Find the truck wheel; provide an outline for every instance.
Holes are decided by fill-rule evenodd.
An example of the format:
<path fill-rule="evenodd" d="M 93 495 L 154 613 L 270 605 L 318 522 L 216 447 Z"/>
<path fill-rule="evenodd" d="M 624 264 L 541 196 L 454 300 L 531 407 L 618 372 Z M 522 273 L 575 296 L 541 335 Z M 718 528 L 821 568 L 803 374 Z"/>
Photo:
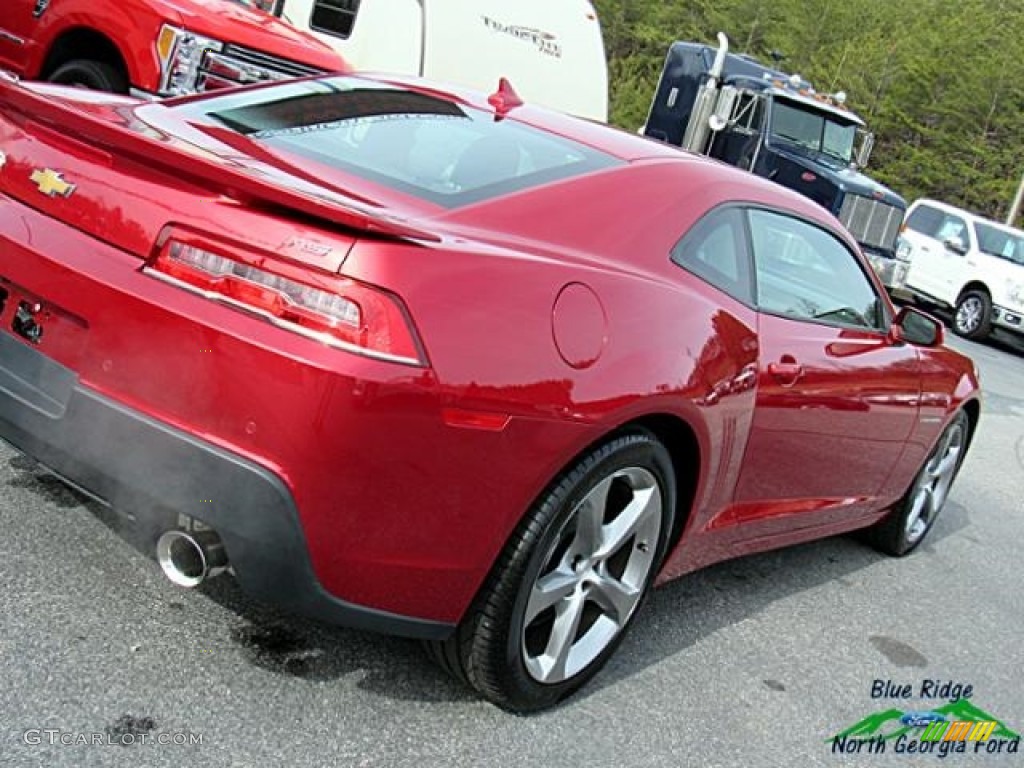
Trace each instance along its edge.
<path fill-rule="evenodd" d="M 988 336 L 991 328 L 991 298 L 982 290 L 972 290 L 964 293 L 958 300 L 953 321 L 953 327 L 957 334 L 972 340 L 980 340 Z"/>
<path fill-rule="evenodd" d="M 69 61 L 56 69 L 48 78 L 49 82 L 117 93 L 128 93 L 128 81 L 123 72 L 108 63 L 84 59 Z"/>
<path fill-rule="evenodd" d="M 528 712 L 551 706 L 587 682 L 611 656 L 634 617 L 663 559 L 673 522 L 675 491 L 673 465 L 666 448 L 645 430 L 616 437 L 588 454 L 555 481 L 526 516 L 508 542 L 484 586 L 451 638 L 427 646 L 445 669 L 477 690 L 481 695 L 509 711 Z"/>

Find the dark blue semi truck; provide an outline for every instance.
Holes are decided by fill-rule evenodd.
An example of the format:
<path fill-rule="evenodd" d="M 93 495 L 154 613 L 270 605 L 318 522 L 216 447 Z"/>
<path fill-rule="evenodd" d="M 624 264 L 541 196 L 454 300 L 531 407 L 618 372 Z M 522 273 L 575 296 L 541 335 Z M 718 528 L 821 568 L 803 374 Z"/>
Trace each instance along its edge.
<path fill-rule="evenodd" d="M 644 130 L 647 136 L 710 156 L 772 180 L 813 199 L 834 214 L 853 235 L 887 287 L 894 292 L 901 290 L 908 264 L 897 256 L 897 239 L 906 208 L 906 200 L 858 171 L 866 165 L 874 140 L 859 117 L 844 106 L 845 94 L 819 94 L 804 79 L 764 66 L 749 56 L 729 54 L 727 36 L 719 33 L 719 48 L 688 42 L 675 42 L 670 48 Z"/>

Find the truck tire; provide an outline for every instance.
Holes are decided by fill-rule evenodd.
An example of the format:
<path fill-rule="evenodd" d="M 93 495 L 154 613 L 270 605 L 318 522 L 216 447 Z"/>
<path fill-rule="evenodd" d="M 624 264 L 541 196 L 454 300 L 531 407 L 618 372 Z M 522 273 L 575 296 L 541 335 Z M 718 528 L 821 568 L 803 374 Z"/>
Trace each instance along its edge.
<path fill-rule="evenodd" d="M 129 84 L 126 75 L 116 67 L 104 62 L 85 59 L 78 59 L 67 62 L 56 69 L 48 78 L 49 82 L 117 93 L 127 93 Z"/>
<path fill-rule="evenodd" d="M 991 299 L 985 291 L 975 289 L 963 293 L 957 301 L 953 319 L 953 329 L 958 335 L 975 341 L 983 339 L 989 335 L 991 329 L 992 309 Z"/>

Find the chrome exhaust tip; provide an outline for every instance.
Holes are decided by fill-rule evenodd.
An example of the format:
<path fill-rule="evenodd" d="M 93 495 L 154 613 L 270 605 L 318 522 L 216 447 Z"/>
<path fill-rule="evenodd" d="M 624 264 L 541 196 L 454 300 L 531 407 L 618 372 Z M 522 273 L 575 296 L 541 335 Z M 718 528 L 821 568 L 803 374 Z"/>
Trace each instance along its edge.
<path fill-rule="evenodd" d="M 204 581 L 225 571 L 228 566 L 226 551 L 218 535 L 212 531 L 189 532 L 180 530 L 171 530 L 162 534 L 157 543 L 156 553 L 158 562 L 165 576 L 173 583 L 186 588 L 196 587 Z"/>

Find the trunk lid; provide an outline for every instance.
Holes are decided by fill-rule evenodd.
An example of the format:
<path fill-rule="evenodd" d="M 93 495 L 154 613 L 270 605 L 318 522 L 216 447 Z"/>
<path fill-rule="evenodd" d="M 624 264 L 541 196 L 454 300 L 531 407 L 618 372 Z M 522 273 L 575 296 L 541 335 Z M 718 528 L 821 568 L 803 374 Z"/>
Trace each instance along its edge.
<path fill-rule="evenodd" d="M 71 226 L 146 260 L 153 254 L 163 230 L 170 224 L 185 224 L 223 239 L 336 274 L 358 236 L 369 234 L 394 238 L 435 239 L 386 213 L 374 202 L 325 189 L 303 169 L 274 166 L 203 136 L 196 138 L 155 128 L 137 117 L 139 108 L 169 111 L 159 103 L 146 105 L 128 98 L 42 85 L 25 85 L 0 77 L 0 192 Z"/>

